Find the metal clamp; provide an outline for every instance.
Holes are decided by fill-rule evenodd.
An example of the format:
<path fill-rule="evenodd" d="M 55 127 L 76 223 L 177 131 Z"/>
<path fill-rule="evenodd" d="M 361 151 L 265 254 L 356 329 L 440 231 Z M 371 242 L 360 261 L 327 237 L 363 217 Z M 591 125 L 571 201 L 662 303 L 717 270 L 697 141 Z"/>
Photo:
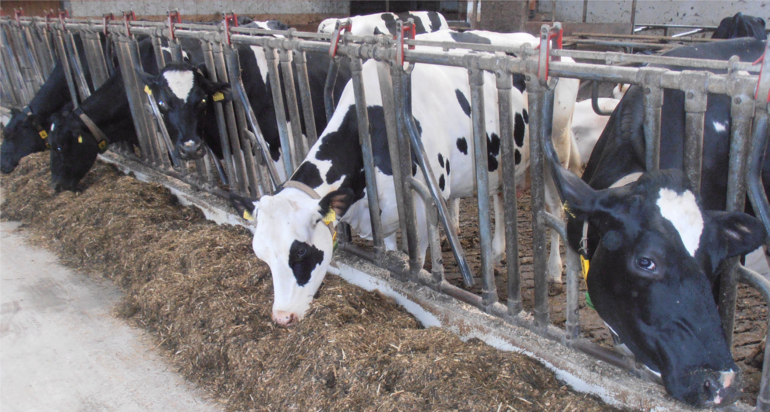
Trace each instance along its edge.
<path fill-rule="evenodd" d="M 762 63 L 755 93 L 755 100 L 765 103 L 770 102 L 770 68 L 766 68 L 768 61 L 765 57 L 767 56 L 769 47 L 766 43 L 765 51 L 761 57 L 754 64 Z"/>
<path fill-rule="evenodd" d="M 167 11 L 167 20 L 169 28 L 170 35 L 169 36 L 172 41 L 176 40 L 175 33 L 175 29 L 174 22 L 173 18 L 176 17 L 176 23 L 181 23 L 181 18 L 180 14 L 178 10 L 172 11 Z"/>
<path fill-rule="evenodd" d="M 230 46 L 232 45 L 231 41 L 230 26 L 231 28 L 230 22 L 232 22 L 233 27 L 238 27 L 238 15 L 234 12 L 224 14 L 223 24 L 225 37 L 227 45 Z"/>
<path fill-rule="evenodd" d="M 562 49 L 563 39 L 563 30 L 560 22 L 556 22 L 552 27 L 545 25 L 541 26 L 540 43 L 535 49 L 539 49 L 538 72 L 538 79 L 541 85 L 545 86 L 548 85 L 549 80 L 548 76 L 549 64 L 551 60 L 550 52 L 552 39 L 556 38 L 555 49 Z M 560 56 L 554 56 L 553 61 L 560 61 Z"/>
<path fill-rule="evenodd" d="M 114 21 L 115 17 L 113 13 L 107 13 L 103 14 L 103 32 L 105 37 L 109 36 L 108 29 L 108 20 Z"/>
<path fill-rule="evenodd" d="M 65 32 L 67 31 L 66 24 L 66 20 L 69 16 L 69 12 L 60 10 L 59 13 L 59 19 L 61 27 L 61 30 Z"/>
<path fill-rule="evenodd" d="M 15 9 L 14 7 L 14 19 L 19 26 L 21 24 L 21 20 L 20 19 L 24 14 L 23 10 L 22 8 L 18 9 Z"/>
<path fill-rule="evenodd" d="M 135 21 L 135 13 L 131 10 L 123 12 L 123 16 L 126 33 L 127 37 L 131 37 L 131 33 L 129 21 Z"/>
<path fill-rule="evenodd" d="M 404 33 L 409 32 L 409 39 L 414 40 L 416 35 L 415 25 L 413 19 L 409 18 L 406 22 L 398 21 L 397 24 L 398 33 L 396 38 L 397 42 L 398 51 L 397 58 L 397 63 L 399 66 L 403 66 L 404 58 Z M 413 45 L 408 45 L 409 49 L 412 50 L 416 47 Z"/>
<path fill-rule="evenodd" d="M 335 29 L 332 36 L 329 51 L 330 55 L 333 59 L 336 55 L 338 44 L 341 37 L 343 31 L 351 32 L 352 28 L 352 22 L 349 18 L 345 20 L 337 20 L 335 25 Z"/>

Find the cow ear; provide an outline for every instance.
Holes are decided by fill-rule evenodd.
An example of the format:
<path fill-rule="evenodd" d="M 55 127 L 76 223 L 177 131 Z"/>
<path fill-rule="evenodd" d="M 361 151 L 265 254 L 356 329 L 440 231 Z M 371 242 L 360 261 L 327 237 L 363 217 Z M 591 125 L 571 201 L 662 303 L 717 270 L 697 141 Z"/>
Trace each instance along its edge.
<path fill-rule="evenodd" d="M 243 219 L 251 221 L 255 220 L 256 211 L 258 207 L 258 201 L 240 196 L 231 192 L 230 199 L 231 203 L 238 213 Z"/>
<path fill-rule="evenodd" d="M 319 212 L 322 217 L 326 217 L 330 211 L 334 211 L 338 217 L 343 216 L 355 201 L 355 197 L 353 191 L 348 188 L 344 188 L 331 192 L 322 198 L 319 203 Z"/>
<path fill-rule="evenodd" d="M 136 72 L 140 80 L 144 85 L 148 86 L 153 87 L 158 85 L 158 76 L 155 76 L 147 73 L 142 70 L 137 68 Z"/>
<path fill-rule="evenodd" d="M 743 255 L 753 251 L 764 244 L 767 238 L 767 234 L 763 224 L 760 220 L 745 213 L 739 212 L 707 211 L 706 213 L 710 218 L 710 229 L 712 236 L 715 236 L 725 252 L 727 257 Z"/>
<path fill-rule="evenodd" d="M 203 78 L 200 83 L 206 95 L 211 96 L 213 101 L 221 103 L 227 102 L 232 100 L 232 95 L 231 91 L 230 84 L 226 82 L 214 82 L 207 79 Z"/>

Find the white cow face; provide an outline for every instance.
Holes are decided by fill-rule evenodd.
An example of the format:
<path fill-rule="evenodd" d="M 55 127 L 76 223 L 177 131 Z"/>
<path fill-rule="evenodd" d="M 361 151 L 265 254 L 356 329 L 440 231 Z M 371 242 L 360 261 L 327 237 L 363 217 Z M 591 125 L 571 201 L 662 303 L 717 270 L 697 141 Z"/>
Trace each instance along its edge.
<path fill-rule="evenodd" d="M 274 286 L 274 301 L 272 313 L 273 320 L 280 325 L 288 326 L 301 320 L 307 311 L 326 274 L 334 250 L 334 239 L 329 225 L 336 225 L 336 217 L 344 215 L 353 200 L 353 193 L 347 188 L 330 193 L 320 200 L 313 199 L 304 192 L 288 187 L 274 196 L 264 196 L 258 201 L 253 201 L 231 194 L 231 202 L 244 218 L 249 219 L 256 214 L 256 228 L 253 240 L 253 249 L 258 258 L 268 264 L 271 270 Z"/>

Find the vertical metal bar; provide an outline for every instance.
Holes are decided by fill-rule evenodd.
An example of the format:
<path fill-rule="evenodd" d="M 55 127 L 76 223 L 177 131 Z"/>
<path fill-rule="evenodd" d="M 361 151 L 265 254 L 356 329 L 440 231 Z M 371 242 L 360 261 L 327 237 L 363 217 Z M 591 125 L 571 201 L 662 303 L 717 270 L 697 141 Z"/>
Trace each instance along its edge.
<path fill-rule="evenodd" d="M 471 92 L 471 105 L 474 143 L 475 175 L 478 191 L 477 199 L 478 203 L 478 222 L 480 242 L 481 260 L 480 270 L 483 284 L 482 291 L 482 300 L 484 305 L 495 303 L 498 299 L 494 277 L 494 271 L 492 259 L 492 233 L 490 213 L 490 192 L 489 187 L 487 138 L 485 114 L 484 89 L 484 71 L 477 69 L 469 69 L 469 80 Z"/>
<path fill-rule="evenodd" d="M 583 23 L 587 22 L 587 18 L 588 2 L 590 0 L 584 0 L 583 5 L 582 21 Z"/>
<path fill-rule="evenodd" d="M 87 32 L 88 36 L 88 42 L 83 42 L 87 52 L 86 57 L 94 89 L 97 89 L 110 77 L 101 45 L 100 37 L 98 32 Z M 86 32 L 82 32 L 82 36 L 86 34 Z"/>
<path fill-rule="evenodd" d="M 431 271 L 433 283 L 437 285 L 444 280 L 444 271 L 442 253 L 440 242 L 440 237 L 438 227 L 438 209 L 435 202 L 431 196 L 429 189 L 421 181 L 409 176 L 408 180 L 412 188 L 422 199 L 425 205 L 426 211 L 426 219 L 428 227 L 428 240 L 431 256 Z"/>
<path fill-rule="evenodd" d="M 728 181 L 726 205 L 726 211 L 743 211 L 745 206 L 746 186 L 746 168 L 750 143 L 751 124 L 755 109 L 755 102 L 753 98 L 753 89 L 743 88 L 737 88 L 738 84 L 731 83 L 727 86 L 731 93 L 731 127 L 730 156 L 728 168 Z M 728 344 L 732 349 L 735 309 L 737 297 L 738 257 L 729 259 L 721 276 L 719 303 L 719 311 Z"/>
<path fill-rule="evenodd" d="M 268 68 L 268 76 L 270 80 L 271 91 L 275 110 L 277 126 L 278 127 L 285 168 L 287 177 L 292 175 L 294 170 L 299 166 L 299 162 L 295 155 L 291 147 L 290 138 L 286 118 L 285 107 L 281 90 L 278 66 L 278 62 L 275 55 L 275 49 L 268 47 L 264 47 L 264 50 Z"/>
<path fill-rule="evenodd" d="M 566 247 L 566 306 L 565 304 L 566 317 L 565 328 L 567 333 L 566 335 L 568 339 L 577 339 L 580 334 L 580 325 L 579 304 L 580 286 L 582 270 L 578 253 L 573 250 L 569 247 Z M 567 243 L 566 237 L 562 239 L 566 245 Z"/>
<path fill-rule="evenodd" d="M 74 81 L 66 47 L 64 45 L 63 31 L 59 29 L 55 31 L 54 37 L 60 59 L 59 60 L 63 67 L 70 94 L 71 100 L 75 108 L 79 107 L 79 102 L 77 89 Z"/>
<path fill-rule="evenodd" d="M 235 176 L 235 172 L 233 164 L 232 153 L 229 142 L 224 114 L 224 109 L 222 104 L 216 102 L 215 107 L 215 112 L 220 138 L 226 174 L 230 182 L 234 182 Z M 216 75 L 216 69 L 211 44 L 205 40 L 201 40 L 201 45 L 205 63 L 208 73 Z"/>
<path fill-rule="evenodd" d="M 379 197 L 377 187 L 375 166 L 370 131 L 370 126 L 366 101 L 362 72 L 362 63 L 360 58 L 350 58 L 351 80 L 353 84 L 357 112 L 359 140 L 363 155 L 368 201 L 371 221 L 372 235 L 375 253 L 378 257 L 384 250 L 382 222 L 380 216 L 381 210 L 379 204 Z"/>
<path fill-rule="evenodd" d="M 26 100 L 21 87 L 17 85 L 19 73 L 15 68 L 13 60 L 12 50 L 8 42 L 7 27 L 5 26 L 0 27 L 0 52 L 2 52 L 3 62 L 2 73 L 8 87 L 9 96 L 12 100 L 14 106 L 19 107 L 26 105 Z"/>
<path fill-rule="evenodd" d="M 413 175 L 410 139 L 404 114 L 408 112 L 408 108 L 405 108 L 408 84 L 405 79 L 406 75 L 401 67 L 391 65 L 390 70 L 393 88 L 393 106 L 395 110 L 396 127 L 395 140 L 392 132 L 388 132 L 389 147 L 397 147 L 397 157 L 392 157 L 390 161 L 395 162 L 394 171 L 395 180 L 395 170 L 398 169 L 401 178 L 395 181 L 395 185 L 401 188 L 403 204 L 403 215 L 399 214 L 399 218 L 404 220 L 402 227 L 402 239 L 406 239 L 405 245 L 410 261 L 410 272 L 415 273 L 421 269 L 419 263 L 420 259 L 419 255 L 415 206 L 413 197 L 409 188 L 406 184 L 406 179 Z M 383 94 L 383 105 L 386 101 L 385 93 Z M 390 151 L 393 156 L 394 152 Z M 388 118 L 386 115 L 386 123 Z"/>
<path fill-rule="evenodd" d="M 151 38 L 153 49 L 155 56 L 157 65 L 160 70 L 166 65 L 165 58 L 162 48 L 162 43 L 160 37 L 156 35 L 152 35 Z M 173 61 L 173 56 L 172 59 Z"/>
<path fill-rule="evenodd" d="M 703 150 L 703 132 L 705 121 L 705 113 L 707 105 L 706 83 L 708 79 L 708 74 L 704 72 L 683 71 L 680 83 L 685 94 L 685 132 L 683 166 L 685 173 L 690 180 L 696 193 L 700 194 Z"/>
<path fill-rule="evenodd" d="M 34 96 L 25 77 L 23 69 L 15 51 L 16 45 L 13 41 L 15 29 L 11 26 L 8 27 L 9 35 L 5 30 L 1 33 L 5 36 L 4 41 L 6 46 L 7 62 L 9 65 L 9 74 L 17 84 L 15 88 L 17 90 L 21 106 L 26 105 Z"/>
<path fill-rule="evenodd" d="M 660 81 L 662 74 L 667 70 L 663 69 L 645 67 L 640 68 L 637 76 L 643 89 L 644 122 L 645 146 L 646 150 L 645 159 L 646 170 L 651 171 L 659 170 L 662 108 L 664 97 L 663 90 L 660 86 Z"/>
<path fill-rule="evenodd" d="M 64 42 L 73 72 L 73 77 L 79 93 L 81 100 L 84 100 L 90 96 L 90 90 L 84 75 L 78 50 L 72 32 L 65 32 L 64 37 Z"/>
<path fill-rule="evenodd" d="M 290 50 L 280 49 L 279 52 L 280 65 L 283 76 L 283 84 L 286 97 L 286 104 L 289 114 L 289 119 L 291 126 L 291 134 L 294 144 L 294 151 L 293 156 L 297 156 L 294 162 L 295 169 L 305 157 L 308 149 L 307 144 L 303 137 L 297 97 L 294 81 L 294 77 L 292 65 L 292 55 Z"/>
<path fill-rule="evenodd" d="M 308 147 L 312 147 L 317 140 L 318 136 L 315 120 L 307 68 L 306 52 L 294 50 L 294 62 L 297 73 L 297 79 L 301 101 L 303 116 L 305 120 L 305 135 L 307 139 Z"/>
<path fill-rule="evenodd" d="M 334 113 L 336 105 L 334 101 L 334 92 L 339 65 L 339 57 L 333 57 L 331 58 L 324 89 L 324 96 L 325 110 L 327 122 L 329 122 Z"/>
<path fill-rule="evenodd" d="M 545 191 L 544 142 L 551 138 L 554 92 L 541 86 L 537 78 L 532 75 L 526 86 L 529 94 L 529 115 L 536 120 L 529 123 L 530 137 L 530 171 L 532 184 L 531 189 L 531 202 L 533 234 L 533 260 L 535 295 L 534 323 L 536 327 L 545 328 L 550 324 L 550 315 L 548 307 L 548 286 L 546 268 L 546 228 L 543 215 L 545 208 Z"/>
<path fill-rule="evenodd" d="M 635 23 L 636 15 L 637 4 L 637 0 L 632 0 L 631 10 L 631 14 L 630 23 L 631 23 L 630 34 L 634 34 Z"/>
<path fill-rule="evenodd" d="M 184 57 L 183 50 L 181 46 L 181 42 L 177 39 L 172 40 L 168 38 L 168 47 L 170 51 L 171 57 L 174 62 L 184 62 Z"/>
<path fill-rule="evenodd" d="M 241 149 L 239 134 L 239 130 L 237 125 L 232 103 L 231 101 L 224 104 L 224 112 L 234 163 L 236 175 L 236 181 L 230 181 L 231 189 L 237 185 L 239 192 L 243 194 L 247 194 L 247 178 L 245 170 L 245 164 L 244 155 Z M 227 82 L 228 79 L 222 44 L 214 41 L 211 45 L 216 71 L 208 74 L 217 76 L 211 80 Z"/>
<path fill-rule="evenodd" d="M 383 110 L 390 157 L 392 166 L 395 192 L 399 219 L 399 225 L 402 234 L 400 250 L 407 252 L 407 227 L 405 195 L 404 179 L 403 170 L 399 167 L 400 151 L 398 139 L 398 128 L 396 116 L 397 110 L 395 105 L 393 85 L 389 69 L 389 64 L 385 62 L 377 62 L 378 77 Z"/>
<path fill-rule="evenodd" d="M 501 148 L 501 159 L 504 205 L 505 231 L 508 281 L 507 290 L 507 304 L 509 315 L 516 316 L 523 308 L 521 297 L 521 286 L 518 245 L 518 229 L 517 190 L 516 190 L 514 153 L 513 120 L 511 107 L 512 74 L 506 71 L 497 73 L 496 80 L 498 95 Z"/>
<path fill-rule="evenodd" d="M 12 30 L 12 35 L 16 58 L 29 95 L 31 99 L 39 88 L 41 79 L 36 76 L 33 62 L 30 61 L 30 57 L 29 50 L 22 32 L 22 28 L 19 24 L 14 24 Z"/>
<path fill-rule="evenodd" d="M 18 27 L 21 31 L 20 35 L 22 36 L 27 50 L 28 57 L 34 73 L 37 85 L 36 92 L 45 81 L 45 77 L 43 71 L 42 63 L 37 52 L 37 46 L 32 37 L 29 24 Z"/>
<path fill-rule="evenodd" d="M 770 207 L 762 180 L 762 163 L 767 146 L 768 136 L 768 118 L 769 116 L 766 103 L 763 108 L 757 108 L 753 125 L 754 129 L 751 141 L 751 146 L 748 181 L 749 197 L 756 216 L 761 219 L 765 227 L 766 231 L 770 232 Z"/>

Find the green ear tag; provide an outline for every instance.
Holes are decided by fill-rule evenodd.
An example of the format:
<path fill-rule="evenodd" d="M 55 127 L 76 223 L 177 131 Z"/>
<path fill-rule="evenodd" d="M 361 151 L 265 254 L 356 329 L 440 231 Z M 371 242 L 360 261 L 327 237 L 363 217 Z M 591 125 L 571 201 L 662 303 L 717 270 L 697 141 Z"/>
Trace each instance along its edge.
<path fill-rule="evenodd" d="M 592 308 L 590 309 L 595 310 L 594 306 L 592 302 L 588 293 L 588 292 L 585 293 L 586 299 L 586 303 L 587 307 Z"/>
<path fill-rule="evenodd" d="M 224 100 L 224 96 L 222 92 L 216 92 L 212 97 L 215 102 L 221 101 Z"/>
<path fill-rule="evenodd" d="M 39 132 L 39 134 L 41 138 L 42 139 L 46 139 L 48 137 L 48 133 L 44 130 L 43 130 Z"/>

